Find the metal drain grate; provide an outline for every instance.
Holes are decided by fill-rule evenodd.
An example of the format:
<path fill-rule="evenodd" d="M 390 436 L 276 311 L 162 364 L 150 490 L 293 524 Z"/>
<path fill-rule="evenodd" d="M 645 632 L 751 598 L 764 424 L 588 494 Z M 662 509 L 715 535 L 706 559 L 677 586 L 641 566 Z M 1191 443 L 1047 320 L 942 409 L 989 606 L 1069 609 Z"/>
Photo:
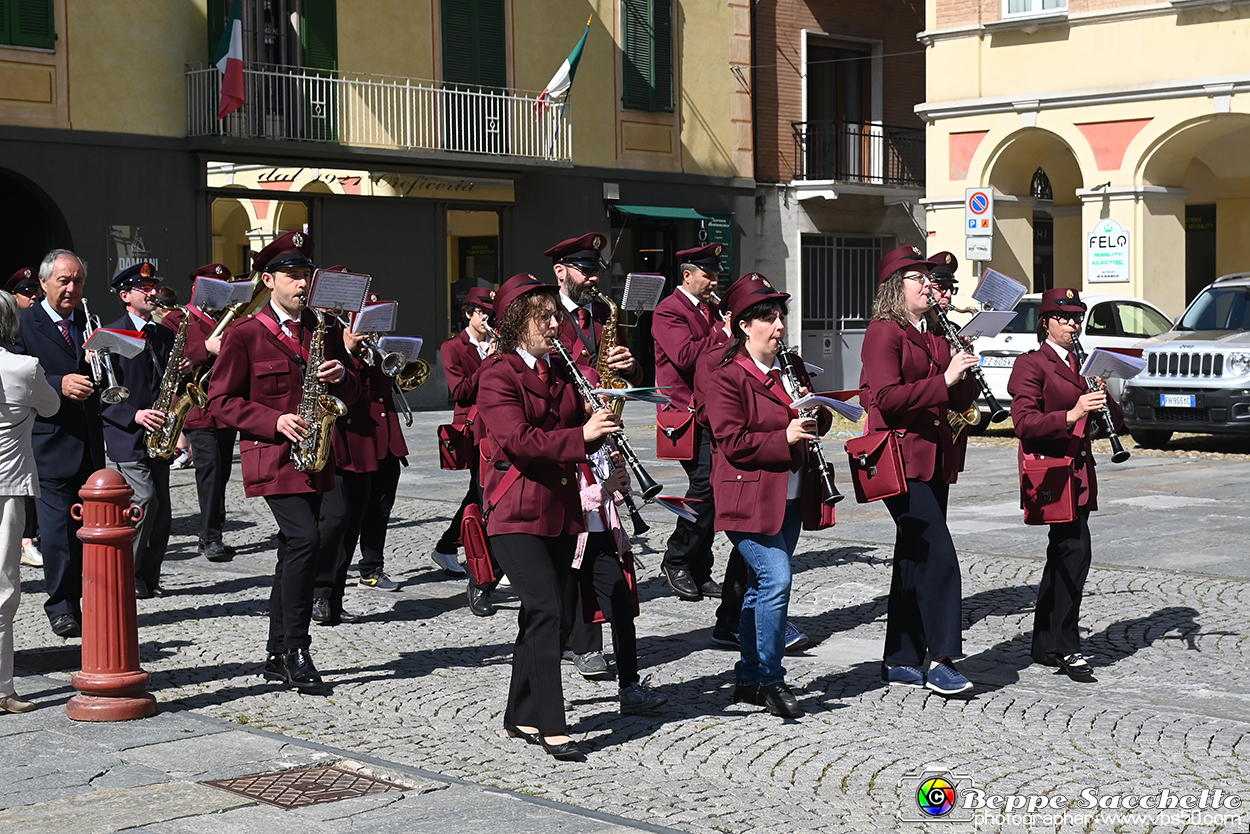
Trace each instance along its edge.
<path fill-rule="evenodd" d="M 409 790 L 405 786 L 366 776 L 337 767 L 320 768 L 269 773 L 222 780 L 206 781 L 202 784 L 285 809 L 293 809 L 382 793 Z"/>

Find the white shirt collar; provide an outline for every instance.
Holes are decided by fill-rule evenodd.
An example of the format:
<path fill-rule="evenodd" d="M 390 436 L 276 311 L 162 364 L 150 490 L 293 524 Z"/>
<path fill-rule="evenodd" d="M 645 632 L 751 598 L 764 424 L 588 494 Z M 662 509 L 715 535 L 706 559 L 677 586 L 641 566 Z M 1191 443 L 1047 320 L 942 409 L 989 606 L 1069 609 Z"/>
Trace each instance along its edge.
<path fill-rule="evenodd" d="M 534 369 L 539 359 L 547 359 L 550 353 L 545 353 L 540 356 L 535 356 L 529 353 L 519 346 L 514 350 L 525 362 L 529 368 Z M 550 365 L 549 359 L 547 364 Z"/>
<path fill-rule="evenodd" d="M 284 326 L 287 321 L 299 321 L 298 317 L 291 316 L 272 300 L 271 299 L 270 305 L 280 326 Z"/>
<path fill-rule="evenodd" d="M 571 312 L 581 308 L 577 305 L 562 291 L 559 294 L 560 299 L 566 311 Z M 590 308 L 590 303 L 583 305 L 586 309 Z"/>
<path fill-rule="evenodd" d="M 1068 357 L 1072 352 L 1065 348 L 1064 348 L 1048 338 L 1046 342 L 1057 354 L 1062 361 L 1066 364 L 1068 364 Z"/>
<path fill-rule="evenodd" d="M 40 302 L 45 311 L 48 313 L 54 323 L 61 321 L 63 319 L 72 320 L 72 316 L 63 316 L 53 308 L 51 306 L 46 296 Z"/>
<path fill-rule="evenodd" d="M 132 312 L 128 310 L 127 314 L 134 325 L 134 330 L 142 332 L 146 325 L 153 322 L 143 320 L 143 319 L 137 316 Z"/>
<path fill-rule="evenodd" d="M 678 286 L 677 289 L 685 295 L 696 309 L 698 309 L 700 304 L 705 303 L 686 290 L 684 286 Z"/>
<path fill-rule="evenodd" d="M 923 316 L 917 321 L 910 322 L 912 326 L 916 328 L 921 334 L 927 333 L 927 319 Z"/>

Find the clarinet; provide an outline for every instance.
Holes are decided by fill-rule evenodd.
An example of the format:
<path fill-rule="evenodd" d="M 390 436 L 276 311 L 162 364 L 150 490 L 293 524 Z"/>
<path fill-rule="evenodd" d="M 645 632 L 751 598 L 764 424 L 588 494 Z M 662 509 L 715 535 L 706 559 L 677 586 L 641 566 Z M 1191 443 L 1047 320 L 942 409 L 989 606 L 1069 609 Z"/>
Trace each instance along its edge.
<path fill-rule="evenodd" d="M 831 507 L 843 499 L 844 495 L 838 490 L 833 480 L 832 469 L 826 460 L 820 440 L 816 438 L 807 441 L 808 448 L 815 461 L 817 471 L 822 483 L 824 496 L 822 500 L 824 504 Z M 791 349 L 779 337 L 778 342 L 778 360 L 785 375 L 796 392 L 805 387 L 810 388 L 810 380 L 805 367 L 801 375 Z M 800 417 L 815 419 L 817 413 L 815 407 L 799 410 Z"/>
<path fill-rule="evenodd" d="M 990 423 L 999 423 L 1005 421 L 1009 415 L 1009 411 L 1001 406 L 994 396 L 986 381 L 979 365 L 974 365 L 967 370 L 978 384 L 991 413 Z M 965 343 L 939 303 L 934 296 L 930 295 L 925 297 L 930 307 L 936 314 L 944 330 L 945 335 L 953 350 L 960 350 L 972 353 L 971 345 Z"/>
<path fill-rule="evenodd" d="M 1102 427 L 1107 435 L 1113 450 L 1112 463 L 1122 463 L 1131 457 L 1131 453 L 1123 447 L 1122 443 L 1115 430 L 1113 420 L 1108 406 L 1104 403 L 1099 412 Z M 1072 333 L 1072 347 L 1080 365 L 1085 365 L 1086 355 L 1082 348 L 1077 335 Z M 1095 377 L 1085 377 L 1087 384 L 1091 391 L 1096 390 L 1106 391 Z"/>
<path fill-rule="evenodd" d="M 663 487 L 648 474 L 625 436 L 611 438 L 616 448 L 622 455 L 633 472 L 644 499 L 649 500 L 659 494 Z M 569 353 L 558 337 L 551 339 L 551 347 L 558 352 L 569 368 L 575 385 L 580 395 L 597 411 L 609 411 L 610 407 L 603 404 L 594 392 L 594 388 Z"/>

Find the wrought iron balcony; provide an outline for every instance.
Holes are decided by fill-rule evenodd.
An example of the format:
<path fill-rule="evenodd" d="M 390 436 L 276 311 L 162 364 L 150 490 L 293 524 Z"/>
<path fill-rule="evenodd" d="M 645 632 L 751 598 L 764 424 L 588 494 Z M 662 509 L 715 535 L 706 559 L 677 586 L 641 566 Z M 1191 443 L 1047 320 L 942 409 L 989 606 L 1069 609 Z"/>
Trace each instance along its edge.
<path fill-rule="evenodd" d="M 217 114 L 222 74 L 214 67 L 197 66 L 187 68 L 188 137 L 219 135 L 244 138 L 292 140 L 405 150 L 458 152 L 553 161 L 570 161 L 572 156 L 571 127 L 560 106 L 547 107 L 532 96 L 485 88 L 473 88 L 402 78 L 342 73 L 295 67 L 251 65 L 244 67 L 245 105 L 219 121 Z"/>
<path fill-rule="evenodd" d="M 923 129 L 895 127 L 877 124 L 834 121 L 791 122 L 795 144 L 796 180 L 825 180 L 885 186 L 925 187 L 925 142 Z"/>

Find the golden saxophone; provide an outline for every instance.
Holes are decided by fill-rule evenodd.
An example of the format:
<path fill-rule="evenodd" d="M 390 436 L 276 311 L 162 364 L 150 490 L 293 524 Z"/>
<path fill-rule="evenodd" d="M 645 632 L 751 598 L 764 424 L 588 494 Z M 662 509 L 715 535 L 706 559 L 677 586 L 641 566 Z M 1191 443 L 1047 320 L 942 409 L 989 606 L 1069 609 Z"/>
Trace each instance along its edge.
<path fill-rule="evenodd" d="M 331 448 L 333 423 L 347 412 L 347 406 L 338 398 L 328 393 L 328 385 L 319 379 L 318 372 L 324 360 L 324 346 L 327 318 L 321 311 L 311 308 L 318 322 L 311 339 L 308 358 L 303 379 L 302 396 L 297 415 L 307 424 L 308 430 L 303 440 L 292 447 L 292 459 L 298 471 L 313 473 L 321 471 L 328 461 Z"/>
<path fill-rule="evenodd" d="M 629 383 L 614 372 L 609 365 L 609 356 L 618 343 L 617 338 L 618 332 L 619 310 L 616 304 L 607 296 L 596 289 L 591 288 L 591 296 L 608 306 L 610 312 L 607 321 L 603 324 L 602 338 L 598 348 L 596 370 L 600 378 L 600 387 L 604 389 L 622 389 L 630 387 Z M 625 402 L 623 398 L 614 398 L 611 402 L 610 408 L 616 416 L 621 417 Z"/>
<path fill-rule="evenodd" d="M 179 327 L 164 370 L 158 395 L 152 407 L 164 414 L 164 422 L 158 430 L 145 432 L 146 453 L 149 458 L 168 459 L 175 454 L 178 438 L 182 432 L 187 418 L 193 407 L 204 407 L 208 401 L 204 391 L 193 381 L 189 381 L 183 395 L 179 398 L 177 391 L 182 375 L 179 369 L 184 356 L 188 331 L 192 321 L 191 313 L 183 306 L 161 304 L 167 309 L 180 310 L 184 317 Z"/>
<path fill-rule="evenodd" d="M 947 416 L 952 433 L 952 439 L 957 441 L 961 433 L 966 429 L 979 424 L 981 420 L 981 412 L 975 401 L 967 410 L 961 411 L 948 409 Z M 972 307 L 961 308 L 952 304 L 947 310 L 964 314 L 975 314 L 980 312 L 980 308 Z"/>

